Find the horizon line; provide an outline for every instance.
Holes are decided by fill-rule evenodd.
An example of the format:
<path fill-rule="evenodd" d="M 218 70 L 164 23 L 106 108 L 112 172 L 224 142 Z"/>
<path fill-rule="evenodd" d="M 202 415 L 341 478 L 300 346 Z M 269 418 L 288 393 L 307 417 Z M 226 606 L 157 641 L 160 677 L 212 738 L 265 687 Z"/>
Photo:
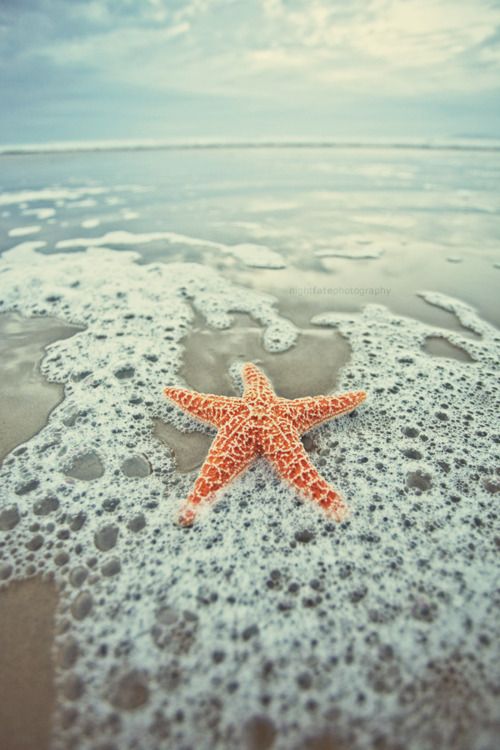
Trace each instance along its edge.
<path fill-rule="evenodd" d="M 488 136 L 428 138 L 361 138 L 357 139 L 347 138 L 303 138 L 299 137 L 281 138 L 255 138 L 239 139 L 235 138 L 147 139 L 94 140 L 84 141 L 60 141 L 44 143 L 14 144 L 0 145 L 0 156 L 19 156 L 41 154 L 93 152 L 111 151 L 115 152 L 126 151 L 183 150 L 300 148 L 377 149 L 446 150 L 491 152 L 500 150 L 500 139 Z"/>

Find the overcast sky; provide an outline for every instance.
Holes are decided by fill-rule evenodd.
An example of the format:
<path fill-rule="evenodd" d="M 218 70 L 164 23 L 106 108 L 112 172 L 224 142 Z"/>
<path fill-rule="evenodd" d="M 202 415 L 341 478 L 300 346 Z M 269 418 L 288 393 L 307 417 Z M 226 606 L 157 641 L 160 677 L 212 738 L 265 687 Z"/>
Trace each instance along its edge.
<path fill-rule="evenodd" d="M 223 137 L 424 137 L 500 135 L 500 0 L 92 0 L 0 0 L 0 143 L 119 138 Z"/>

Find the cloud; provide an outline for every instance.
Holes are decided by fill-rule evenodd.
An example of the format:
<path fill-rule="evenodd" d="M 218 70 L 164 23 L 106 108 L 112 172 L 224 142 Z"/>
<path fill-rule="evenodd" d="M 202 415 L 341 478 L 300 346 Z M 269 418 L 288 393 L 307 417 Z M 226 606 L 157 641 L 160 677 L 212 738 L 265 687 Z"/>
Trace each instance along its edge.
<path fill-rule="evenodd" d="M 485 100 L 500 88 L 500 4 L 491 0 L 260 0 L 247 4 L 232 0 L 12 0 L 2 0 L 0 7 L 0 58 L 3 101 L 19 102 L 21 93 L 42 100 L 36 82 L 44 74 L 43 92 L 48 106 L 61 110 L 61 92 L 70 90 L 67 119 L 71 119 L 71 101 L 86 100 L 92 95 L 105 109 L 106 99 L 114 89 L 138 101 L 156 94 L 158 111 L 176 96 L 199 97 L 200 107 L 206 107 L 208 96 L 219 102 L 221 97 L 243 110 L 245 100 L 253 110 L 272 118 L 273 107 L 277 117 L 294 106 L 337 114 L 339 103 L 360 111 L 377 96 L 380 101 L 421 102 L 423 109 L 432 97 L 462 97 L 464 112 L 478 92 L 484 92 Z"/>
<path fill-rule="evenodd" d="M 383 90 L 400 90 L 409 84 L 419 91 L 431 91 L 446 85 L 456 88 L 490 88 L 500 70 L 497 54 L 500 7 L 484 0 L 373 0 L 366 2 L 327 2 L 323 0 L 262 0 L 248 9 L 227 0 L 145 0 L 140 3 L 130 0 L 94 0 L 90 2 L 65 2 L 58 0 L 21 0 L 21 9 L 8 0 L 3 12 L 12 41 L 4 41 L 13 57 L 43 56 L 61 66 L 82 65 L 101 70 L 104 77 L 136 81 L 138 56 L 149 86 L 219 93 L 254 94 L 257 86 L 262 95 L 276 96 L 271 72 L 294 74 L 293 87 L 315 83 L 318 89 L 336 84 L 371 86 L 378 72 Z M 24 37 L 24 44 L 15 44 Z"/>
<path fill-rule="evenodd" d="M 256 68 L 264 67 L 268 70 L 299 67 L 312 78 L 327 84 L 342 83 L 371 86 L 378 72 L 383 90 L 400 91 L 409 85 L 420 92 L 437 90 L 447 86 L 457 89 L 491 88 L 497 85 L 500 70 L 496 53 L 482 51 L 481 46 L 489 41 L 498 48 L 498 39 L 494 36 L 500 27 L 500 7 L 481 0 L 375 0 L 365 3 L 328 3 L 317 0 L 294 3 L 293 10 L 282 0 L 263 0 L 264 13 L 274 32 L 279 26 L 280 34 L 271 33 L 272 46 L 249 52 L 249 60 Z"/>

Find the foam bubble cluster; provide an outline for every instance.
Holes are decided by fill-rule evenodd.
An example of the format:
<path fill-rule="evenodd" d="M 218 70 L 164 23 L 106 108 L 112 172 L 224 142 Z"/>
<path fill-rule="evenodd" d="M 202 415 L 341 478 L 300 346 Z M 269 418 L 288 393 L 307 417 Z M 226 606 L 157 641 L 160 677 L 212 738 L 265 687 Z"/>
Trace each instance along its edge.
<path fill-rule="evenodd" d="M 6 253 L 0 264 L 0 308 L 30 315 L 51 315 L 86 328 L 71 338 L 49 345 L 41 370 L 48 379 L 65 384 L 65 398 L 40 433 L 12 452 L 1 467 L 0 541 L 3 545 L 0 577 L 5 583 L 38 573 L 54 576 L 61 594 L 56 641 L 58 701 L 53 748 L 273 748 L 279 750 L 326 747 L 373 748 L 464 748 L 482 750 L 495 747 L 495 546 L 498 436 L 495 429 L 499 390 L 495 371 L 500 341 L 499 333 L 465 304 L 426 292 L 427 301 L 452 311 L 476 336 L 463 336 L 390 314 L 383 306 L 368 306 L 361 315 L 322 314 L 313 322 L 337 328 L 352 346 L 352 361 L 344 368 L 339 390 L 367 390 L 367 406 L 314 431 L 311 458 L 325 477 L 341 491 L 352 510 L 350 521 L 337 527 L 282 483 L 265 462 L 258 462 L 222 493 L 215 507 L 192 529 L 181 529 L 173 523 L 179 502 L 193 485 L 194 474 L 178 474 L 171 454 L 153 437 L 153 420 L 160 419 L 182 427 L 187 420 L 162 398 L 162 386 L 177 383 L 184 342 L 198 310 L 212 326 L 229 327 L 233 311 L 249 312 L 264 328 L 264 346 L 278 352 L 293 344 L 297 331 L 276 312 L 271 298 L 230 284 L 208 268 L 194 264 L 138 265 L 135 253 L 92 248 L 78 254 L 41 255 L 33 242 Z M 428 356 L 423 347 L 428 336 L 442 336 L 471 355 L 467 362 Z"/>
<path fill-rule="evenodd" d="M 249 243 L 241 243 L 233 245 L 212 241 L 168 231 L 157 232 L 135 233 L 122 230 L 116 230 L 97 237 L 90 237 L 72 238 L 59 241 L 56 246 L 59 249 L 66 249 L 84 247 L 91 247 L 135 245 L 161 241 L 184 248 L 198 248 L 224 254 L 230 255 L 250 267 L 280 269 L 285 267 L 284 259 L 280 254 L 264 245 Z"/>

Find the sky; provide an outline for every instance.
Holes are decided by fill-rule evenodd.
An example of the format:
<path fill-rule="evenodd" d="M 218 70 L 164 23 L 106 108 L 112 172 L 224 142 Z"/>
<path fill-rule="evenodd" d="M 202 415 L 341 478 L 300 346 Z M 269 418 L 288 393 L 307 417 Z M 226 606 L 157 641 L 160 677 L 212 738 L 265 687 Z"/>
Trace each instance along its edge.
<path fill-rule="evenodd" d="M 500 137 L 500 0 L 0 0 L 0 143 L 43 143 L 66 140 L 234 138 L 396 138 Z"/>

